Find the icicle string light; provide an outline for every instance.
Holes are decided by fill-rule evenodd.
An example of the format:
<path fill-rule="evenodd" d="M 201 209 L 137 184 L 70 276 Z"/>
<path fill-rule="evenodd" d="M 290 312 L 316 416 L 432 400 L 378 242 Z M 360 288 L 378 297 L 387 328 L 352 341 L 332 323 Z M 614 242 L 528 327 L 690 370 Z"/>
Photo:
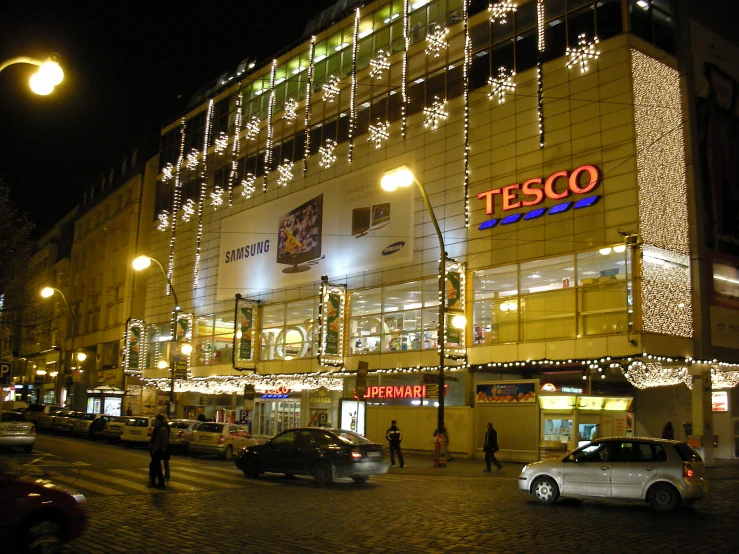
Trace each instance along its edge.
<path fill-rule="evenodd" d="M 464 171 L 463 182 L 464 202 L 465 228 L 469 227 L 470 217 L 469 192 L 469 165 L 470 155 L 469 138 L 470 116 L 469 91 L 470 87 L 469 80 L 469 73 L 472 49 L 469 29 L 468 0 L 463 0 L 464 57 L 463 62 L 463 76 L 464 130 Z"/>
<path fill-rule="evenodd" d="M 543 105 L 543 78 L 542 63 L 543 53 L 545 49 L 545 21 L 544 0 L 537 0 L 537 14 L 538 36 L 537 69 L 537 112 L 539 139 L 539 144 L 540 148 L 544 148 L 544 128 Z"/>
<path fill-rule="evenodd" d="M 207 194 L 207 157 L 212 127 L 212 118 L 214 106 L 214 100 L 211 98 L 208 105 L 204 127 L 204 135 L 202 157 L 202 164 L 200 174 L 200 190 L 197 209 L 198 209 L 198 227 L 196 239 L 196 247 L 193 282 L 193 289 L 198 289 L 203 226 L 203 215 Z"/>
<path fill-rule="evenodd" d="M 267 176 L 271 169 L 273 140 L 274 136 L 274 127 L 272 122 L 275 99 L 275 87 L 277 60 L 273 59 L 271 68 L 270 79 L 270 94 L 268 106 L 267 123 L 267 134 L 265 156 L 265 165 L 263 183 L 263 191 L 267 192 Z"/>
<path fill-rule="evenodd" d="M 303 163 L 303 175 L 307 175 L 307 160 L 310 154 L 310 131 L 311 109 L 311 97 L 313 85 L 315 47 L 316 37 L 312 35 L 309 50 L 309 56 L 308 77 L 306 87 L 305 122 L 305 141 Z"/>
<path fill-rule="evenodd" d="M 239 93 L 236 98 L 236 109 L 234 125 L 234 132 L 232 148 L 231 170 L 229 175 L 228 188 L 228 205 L 233 206 L 233 189 L 237 179 L 238 157 L 240 150 L 240 136 L 243 113 L 242 115 L 243 94 Z"/>
<path fill-rule="evenodd" d="M 352 162 L 354 146 L 354 133 L 356 122 L 356 99 L 357 85 L 356 68 L 358 45 L 358 40 L 360 17 L 360 9 L 356 7 L 355 14 L 353 34 L 352 57 L 351 83 L 350 96 L 350 116 L 348 134 L 349 143 L 348 146 L 348 163 L 351 164 Z"/>
<path fill-rule="evenodd" d="M 181 169 L 184 161 L 186 122 L 184 116 L 181 121 L 180 130 L 180 143 L 179 154 L 175 170 L 175 177 L 173 201 L 173 206 L 170 241 L 170 248 L 167 274 L 168 282 L 166 287 L 167 295 L 171 295 L 171 288 L 170 283 L 172 279 L 175 254 L 175 248 L 177 221 L 177 216 L 180 206 L 182 190 L 181 177 Z"/>
<path fill-rule="evenodd" d="M 401 114 L 401 137 L 405 140 L 407 129 L 407 110 L 408 100 L 407 89 L 408 67 L 408 51 L 410 46 L 409 27 L 409 0 L 403 0 L 403 37 L 404 43 L 402 63 L 401 90 L 402 99 Z"/>

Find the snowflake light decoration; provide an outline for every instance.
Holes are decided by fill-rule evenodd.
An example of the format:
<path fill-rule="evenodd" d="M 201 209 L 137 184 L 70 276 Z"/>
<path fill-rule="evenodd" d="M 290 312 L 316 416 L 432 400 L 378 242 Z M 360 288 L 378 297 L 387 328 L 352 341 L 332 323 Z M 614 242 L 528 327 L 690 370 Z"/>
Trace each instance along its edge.
<path fill-rule="evenodd" d="M 331 139 L 326 139 L 325 146 L 319 147 L 319 154 L 321 155 L 321 159 L 319 163 L 320 167 L 324 168 L 328 168 L 335 162 L 337 158 L 334 152 L 337 145 L 337 142 Z"/>
<path fill-rule="evenodd" d="M 183 221 L 188 222 L 194 214 L 195 210 L 196 204 L 193 199 L 188 199 L 186 203 L 183 206 L 183 212 L 182 217 Z"/>
<path fill-rule="evenodd" d="M 388 131 L 390 123 L 387 121 L 383 122 L 378 118 L 376 125 L 369 125 L 369 140 L 370 142 L 374 141 L 377 149 L 381 147 L 383 141 L 389 139 L 389 131 Z"/>
<path fill-rule="evenodd" d="M 223 199 L 224 189 L 219 186 L 215 186 L 214 191 L 210 193 L 211 205 L 215 210 L 223 204 Z"/>
<path fill-rule="evenodd" d="M 297 114 L 298 102 L 294 99 L 289 99 L 285 104 L 283 118 L 288 125 L 292 125 L 297 119 Z"/>
<path fill-rule="evenodd" d="M 256 180 L 256 176 L 250 173 L 247 173 L 241 183 L 243 187 L 241 194 L 247 199 L 251 198 L 251 196 L 256 190 L 255 182 Z"/>
<path fill-rule="evenodd" d="M 508 13 L 514 13 L 517 9 L 517 4 L 507 0 L 505 1 L 498 2 L 489 5 L 490 19 L 489 17 L 491 23 L 499 22 L 501 24 L 507 24 L 507 17 Z"/>
<path fill-rule="evenodd" d="M 165 231 L 169 226 L 169 215 L 170 215 L 168 210 L 164 210 L 158 215 L 159 223 L 157 227 L 159 231 Z"/>
<path fill-rule="evenodd" d="M 433 55 L 433 57 L 439 57 L 442 50 L 446 49 L 448 46 L 448 42 L 444 39 L 450 30 L 447 28 L 443 28 L 437 24 L 433 24 L 429 33 L 427 36 L 427 45 L 425 51 L 426 55 Z"/>
<path fill-rule="evenodd" d="M 193 148 L 191 152 L 187 156 L 186 168 L 191 170 L 197 168 L 199 162 L 197 158 L 198 156 L 198 151 Z"/>
<path fill-rule="evenodd" d="M 711 366 L 711 389 L 726 389 L 735 387 L 739 382 L 739 371 L 725 371 L 721 370 L 716 366 Z"/>
<path fill-rule="evenodd" d="M 491 100 L 494 96 L 498 96 L 498 103 L 502 103 L 505 102 L 505 93 L 514 93 L 516 85 L 513 81 L 513 77 L 515 77 L 515 72 L 510 71 L 503 67 L 500 67 L 497 78 L 490 77 L 488 83 L 492 87 L 487 97 Z"/>
<path fill-rule="evenodd" d="M 226 133 L 222 131 L 219 135 L 215 140 L 215 152 L 221 156 L 227 150 L 228 142 L 228 137 Z"/>
<path fill-rule="evenodd" d="M 172 163 L 167 163 L 162 169 L 162 182 L 167 182 L 173 179 L 174 175 L 173 176 L 174 167 Z"/>
<path fill-rule="evenodd" d="M 251 120 L 245 125 L 245 138 L 250 141 L 254 141 L 257 139 L 260 129 L 259 123 L 260 123 L 259 119 L 254 115 Z"/>
<path fill-rule="evenodd" d="M 596 50 L 596 46 L 599 42 L 597 37 L 594 38 L 593 42 L 587 42 L 585 33 L 578 36 L 578 46 L 574 48 L 567 47 L 566 53 L 570 58 L 565 67 L 569 69 L 576 65 L 580 64 L 581 73 L 584 73 L 588 71 L 588 63 L 590 59 L 598 59 L 600 52 Z"/>
<path fill-rule="evenodd" d="M 280 174 L 277 183 L 281 186 L 285 186 L 292 180 L 293 176 L 292 171 L 294 166 L 293 162 L 287 159 L 284 159 L 283 164 L 279 165 L 277 168 Z"/>
<path fill-rule="evenodd" d="M 390 64 L 388 60 L 389 56 L 388 53 L 383 50 L 378 50 L 377 53 L 376 58 L 370 60 L 370 77 L 378 80 L 382 79 L 384 71 L 389 70 Z"/>
<path fill-rule="evenodd" d="M 441 101 L 439 97 L 435 95 L 432 106 L 423 110 L 426 117 L 424 124 L 425 127 L 431 127 L 432 131 L 436 129 L 438 125 L 438 121 L 446 119 L 448 115 L 444 110 L 446 101 Z"/>
<path fill-rule="evenodd" d="M 339 93 L 339 79 L 335 76 L 331 76 L 327 82 L 323 84 L 324 100 L 332 104 Z"/>

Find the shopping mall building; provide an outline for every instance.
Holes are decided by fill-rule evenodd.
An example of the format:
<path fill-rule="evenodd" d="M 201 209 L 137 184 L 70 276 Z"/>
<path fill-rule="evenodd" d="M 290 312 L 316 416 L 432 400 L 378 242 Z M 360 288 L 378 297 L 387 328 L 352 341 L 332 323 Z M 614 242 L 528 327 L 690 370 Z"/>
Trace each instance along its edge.
<path fill-rule="evenodd" d="M 450 0 L 346 0 L 309 22 L 303 42 L 261 65 L 247 61 L 203 91 L 189 113 L 163 127 L 149 252 L 163 266 L 148 268 L 145 312 L 130 320 L 124 340 L 125 386 L 135 411 L 148 412 L 167 406 L 173 386 L 176 415 L 248 421 L 255 435 L 268 436 L 294 425 L 352 426 L 381 442 L 392 418 L 398 420 L 406 449 L 431 451 L 437 420 L 440 350 L 445 349 L 444 414 L 453 453 L 480 456 L 486 421 L 498 429 L 502 459 L 529 461 L 561 451 L 591 437 L 626 434 L 659 436 L 666 421 L 673 421 L 677 438 L 692 438 L 708 457 L 736 457 L 739 366 L 739 232 L 734 205 L 739 196 L 737 160 L 727 141 L 736 140 L 736 47 L 664 0 L 519 0 L 515 3 Z M 381 185 L 405 176 L 409 185 L 390 192 Z M 179 351 L 183 342 L 193 345 L 189 356 Z"/>

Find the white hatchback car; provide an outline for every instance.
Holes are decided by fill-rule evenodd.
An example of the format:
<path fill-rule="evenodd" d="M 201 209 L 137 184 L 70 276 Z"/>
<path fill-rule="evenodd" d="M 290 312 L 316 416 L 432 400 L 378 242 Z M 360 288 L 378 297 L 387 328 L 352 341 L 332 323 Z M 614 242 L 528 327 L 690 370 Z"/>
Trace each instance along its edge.
<path fill-rule="evenodd" d="M 27 453 L 32 452 L 36 439 L 36 429 L 33 423 L 31 422 L 20 412 L 11 411 L 0 413 L 0 446 L 5 447 L 10 447 L 14 446 L 21 447 Z"/>
<path fill-rule="evenodd" d="M 668 511 L 674 509 L 679 502 L 691 503 L 701 499 L 708 489 L 704 476 L 704 465 L 700 455 L 684 442 L 650 438 L 615 437 L 595 440 L 571 452 L 560 459 L 540 461 L 526 465 L 519 476 L 519 487 L 522 492 L 532 495 L 538 503 L 551 504 L 561 497 L 608 499 L 633 501 L 637 500 L 646 501 L 657 511 Z"/>
<path fill-rule="evenodd" d="M 239 425 L 216 422 L 204 422 L 193 429 L 188 449 L 190 453 L 203 453 L 214 454 L 223 459 L 230 459 L 240 448 L 257 444 L 256 440 L 251 438 L 246 427 Z"/>
<path fill-rule="evenodd" d="M 136 443 L 149 443 L 153 429 L 155 416 L 139 416 L 137 417 L 129 417 L 123 426 L 120 440 L 126 447 L 130 448 Z"/>

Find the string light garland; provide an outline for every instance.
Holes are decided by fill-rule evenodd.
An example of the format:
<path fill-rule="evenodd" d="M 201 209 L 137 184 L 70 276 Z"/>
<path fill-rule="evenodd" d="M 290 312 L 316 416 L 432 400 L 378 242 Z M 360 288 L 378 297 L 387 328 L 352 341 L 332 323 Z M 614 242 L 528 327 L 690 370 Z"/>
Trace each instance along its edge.
<path fill-rule="evenodd" d="M 449 114 L 445 110 L 446 101 L 442 101 L 438 96 L 435 96 L 431 107 L 425 108 L 423 110 L 425 117 L 424 126 L 429 127 L 433 130 L 437 129 L 439 120 L 445 120 Z"/>
<path fill-rule="evenodd" d="M 168 182 L 174 178 L 173 172 L 174 168 L 172 163 L 167 163 L 162 169 L 162 182 Z"/>
<path fill-rule="evenodd" d="M 340 91 L 339 86 L 339 79 L 335 76 L 331 76 L 323 85 L 322 87 L 324 95 L 323 98 L 324 102 L 333 103 L 338 95 Z"/>
<path fill-rule="evenodd" d="M 370 60 L 370 65 L 371 69 L 369 74 L 372 79 L 382 80 L 384 72 L 390 69 L 389 57 L 388 53 L 381 49 L 376 52 L 376 57 Z"/>
<path fill-rule="evenodd" d="M 234 184 L 237 180 L 238 162 L 238 158 L 240 150 L 240 134 L 243 114 L 242 116 L 243 93 L 239 93 L 236 97 L 234 127 L 234 134 L 232 147 L 231 170 L 229 175 L 228 188 L 228 205 L 232 207 L 233 201 L 233 192 Z"/>
<path fill-rule="evenodd" d="M 214 140 L 215 153 L 222 156 L 227 149 L 228 145 L 228 137 L 225 132 L 221 131 L 218 137 Z"/>
<path fill-rule="evenodd" d="M 321 160 L 319 162 L 320 167 L 326 169 L 328 168 L 336 162 L 337 157 L 334 153 L 337 143 L 335 140 L 326 138 L 325 145 L 319 148 L 319 155 L 321 156 Z"/>
<path fill-rule="evenodd" d="M 360 17 L 360 9 L 356 8 L 355 13 L 353 35 L 352 54 L 351 63 L 352 61 L 351 78 L 349 123 L 348 134 L 348 143 L 347 159 L 349 164 L 352 164 L 354 145 L 354 131 L 356 123 L 356 94 L 357 86 L 356 67 L 358 44 L 358 40 Z"/>
<path fill-rule="evenodd" d="M 188 199 L 185 203 L 182 208 L 183 212 L 182 217 L 183 222 L 189 222 L 192 217 L 195 213 L 196 209 L 196 204 L 193 199 Z"/>
<path fill-rule="evenodd" d="M 642 248 L 641 279 L 642 311 L 642 327 L 645 332 L 649 332 L 686 337 L 693 337 L 692 299 L 691 294 L 690 261 L 688 255 L 682 255 L 645 245 Z"/>
<path fill-rule="evenodd" d="M 537 0 L 537 18 L 538 36 L 537 67 L 537 114 L 539 138 L 539 145 L 540 149 L 544 147 L 544 126 L 543 103 L 543 65 L 542 61 L 545 48 L 545 15 L 544 0 Z"/>
<path fill-rule="evenodd" d="M 491 23 L 497 22 L 501 24 L 506 24 L 508 13 L 513 14 L 517 9 L 517 4 L 507 0 L 490 4 L 488 10 L 490 14 L 489 19 Z"/>
<path fill-rule="evenodd" d="M 369 142 L 375 142 L 376 149 L 379 149 L 382 145 L 382 141 L 389 139 L 389 129 L 390 123 L 387 121 L 383 122 L 378 118 L 376 125 L 370 125 L 368 129 L 369 133 Z"/>
<path fill-rule="evenodd" d="M 256 190 L 255 181 L 256 183 L 256 176 L 251 173 L 247 173 L 241 183 L 243 187 L 241 193 L 244 198 L 250 199 L 252 195 Z"/>
<path fill-rule="evenodd" d="M 270 79 L 270 94 L 268 106 L 267 123 L 267 134 L 265 156 L 265 171 L 263 179 L 263 191 L 267 192 L 267 176 L 271 169 L 272 153 L 274 134 L 274 128 L 272 120 L 275 100 L 275 87 L 277 60 L 273 59 L 271 68 Z"/>
<path fill-rule="evenodd" d="M 211 98 L 208 104 L 204 126 L 204 135 L 202 157 L 202 167 L 200 173 L 200 192 L 197 205 L 198 217 L 198 228 L 196 238 L 196 244 L 195 261 L 193 271 L 193 289 L 197 290 L 199 282 L 199 273 L 201 257 L 201 251 L 203 227 L 203 216 L 207 194 L 207 156 L 212 128 L 212 119 L 214 107 L 214 100 Z"/>
<path fill-rule="evenodd" d="M 303 175 L 307 175 L 307 160 L 310 154 L 310 131 L 311 109 L 311 98 L 313 86 L 314 68 L 315 44 L 316 40 L 316 36 L 311 36 L 311 39 L 309 49 L 309 57 L 308 76 L 306 88 L 305 121 L 305 138 L 303 162 Z"/>
<path fill-rule="evenodd" d="M 159 223 L 157 227 L 159 231 L 165 231 L 169 226 L 169 216 L 170 214 L 168 210 L 163 210 L 158 216 Z"/>
<path fill-rule="evenodd" d="M 468 4 L 467 0 L 463 0 L 463 20 L 464 42 L 463 75 L 463 92 L 464 114 L 464 171 L 463 182 L 464 204 L 465 228 L 469 228 L 470 218 L 469 193 L 469 171 L 470 149 L 469 142 L 470 114 L 469 91 L 470 93 L 469 73 L 471 62 L 472 49 L 469 28 L 469 23 Z"/>
<path fill-rule="evenodd" d="M 711 368 L 711 389 L 724 389 L 733 388 L 739 385 L 739 371 L 723 371 L 713 365 Z"/>
<path fill-rule="evenodd" d="M 449 32 L 449 29 L 436 24 L 432 24 L 427 35 L 427 45 L 425 51 L 426 55 L 436 58 L 440 56 L 442 51 L 448 47 L 448 42 L 444 39 Z"/>
<path fill-rule="evenodd" d="M 184 117 L 181 119 L 180 132 L 180 143 L 179 154 L 176 167 L 174 188 L 172 217 L 167 276 L 167 281 L 166 291 L 167 295 L 171 295 L 171 280 L 173 276 L 173 270 L 175 255 L 175 244 L 176 240 L 177 216 L 180 207 L 182 191 L 181 174 L 181 170 L 185 155 L 185 143 L 186 121 Z"/>
<path fill-rule="evenodd" d="M 245 139 L 252 142 L 256 141 L 258 137 L 260 130 L 260 121 L 256 116 L 252 116 L 251 120 L 245 125 Z"/>
<path fill-rule="evenodd" d="M 297 114 L 298 102 L 294 99 L 291 98 L 285 103 L 284 112 L 282 119 L 284 119 L 287 125 L 292 125 L 297 119 Z"/>
<path fill-rule="evenodd" d="M 487 97 L 492 100 L 493 97 L 498 96 L 498 104 L 505 103 L 505 93 L 512 93 L 515 91 L 516 85 L 513 79 L 516 75 L 514 71 L 509 70 L 504 67 L 500 67 L 499 69 L 497 78 L 490 77 L 488 83 L 490 85 L 491 89 Z"/>
<path fill-rule="evenodd" d="M 693 380 L 688 367 L 668 367 L 659 362 L 646 363 L 639 361 L 635 361 L 629 365 L 627 370 L 623 374 L 626 379 L 635 387 L 641 389 L 656 387 L 677 385 L 683 383 L 691 390 L 693 386 Z"/>
<path fill-rule="evenodd" d="M 401 112 L 401 137 L 405 140 L 407 129 L 407 119 L 408 97 L 407 91 L 408 69 L 408 51 L 410 46 L 409 27 L 409 0 L 403 0 L 403 50 L 402 65 L 401 88 L 402 101 Z"/>
<path fill-rule="evenodd" d="M 599 42 L 596 36 L 592 42 L 587 41 L 585 33 L 578 35 L 578 46 L 573 48 L 567 47 L 566 54 L 570 58 L 566 65 L 569 70 L 576 65 L 580 65 L 581 74 L 587 72 L 589 68 L 589 61 L 599 58 L 600 52 L 596 50 L 596 46 Z"/>
<path fill-rule="evenodd" d="M 278 185 L 283 187 L 287 185 L 293 178 L 292 172 L 294 164 L 291 160 L 285 158 L 282 164 L 277 167 L 280 175 L 277 181 Z"/>

